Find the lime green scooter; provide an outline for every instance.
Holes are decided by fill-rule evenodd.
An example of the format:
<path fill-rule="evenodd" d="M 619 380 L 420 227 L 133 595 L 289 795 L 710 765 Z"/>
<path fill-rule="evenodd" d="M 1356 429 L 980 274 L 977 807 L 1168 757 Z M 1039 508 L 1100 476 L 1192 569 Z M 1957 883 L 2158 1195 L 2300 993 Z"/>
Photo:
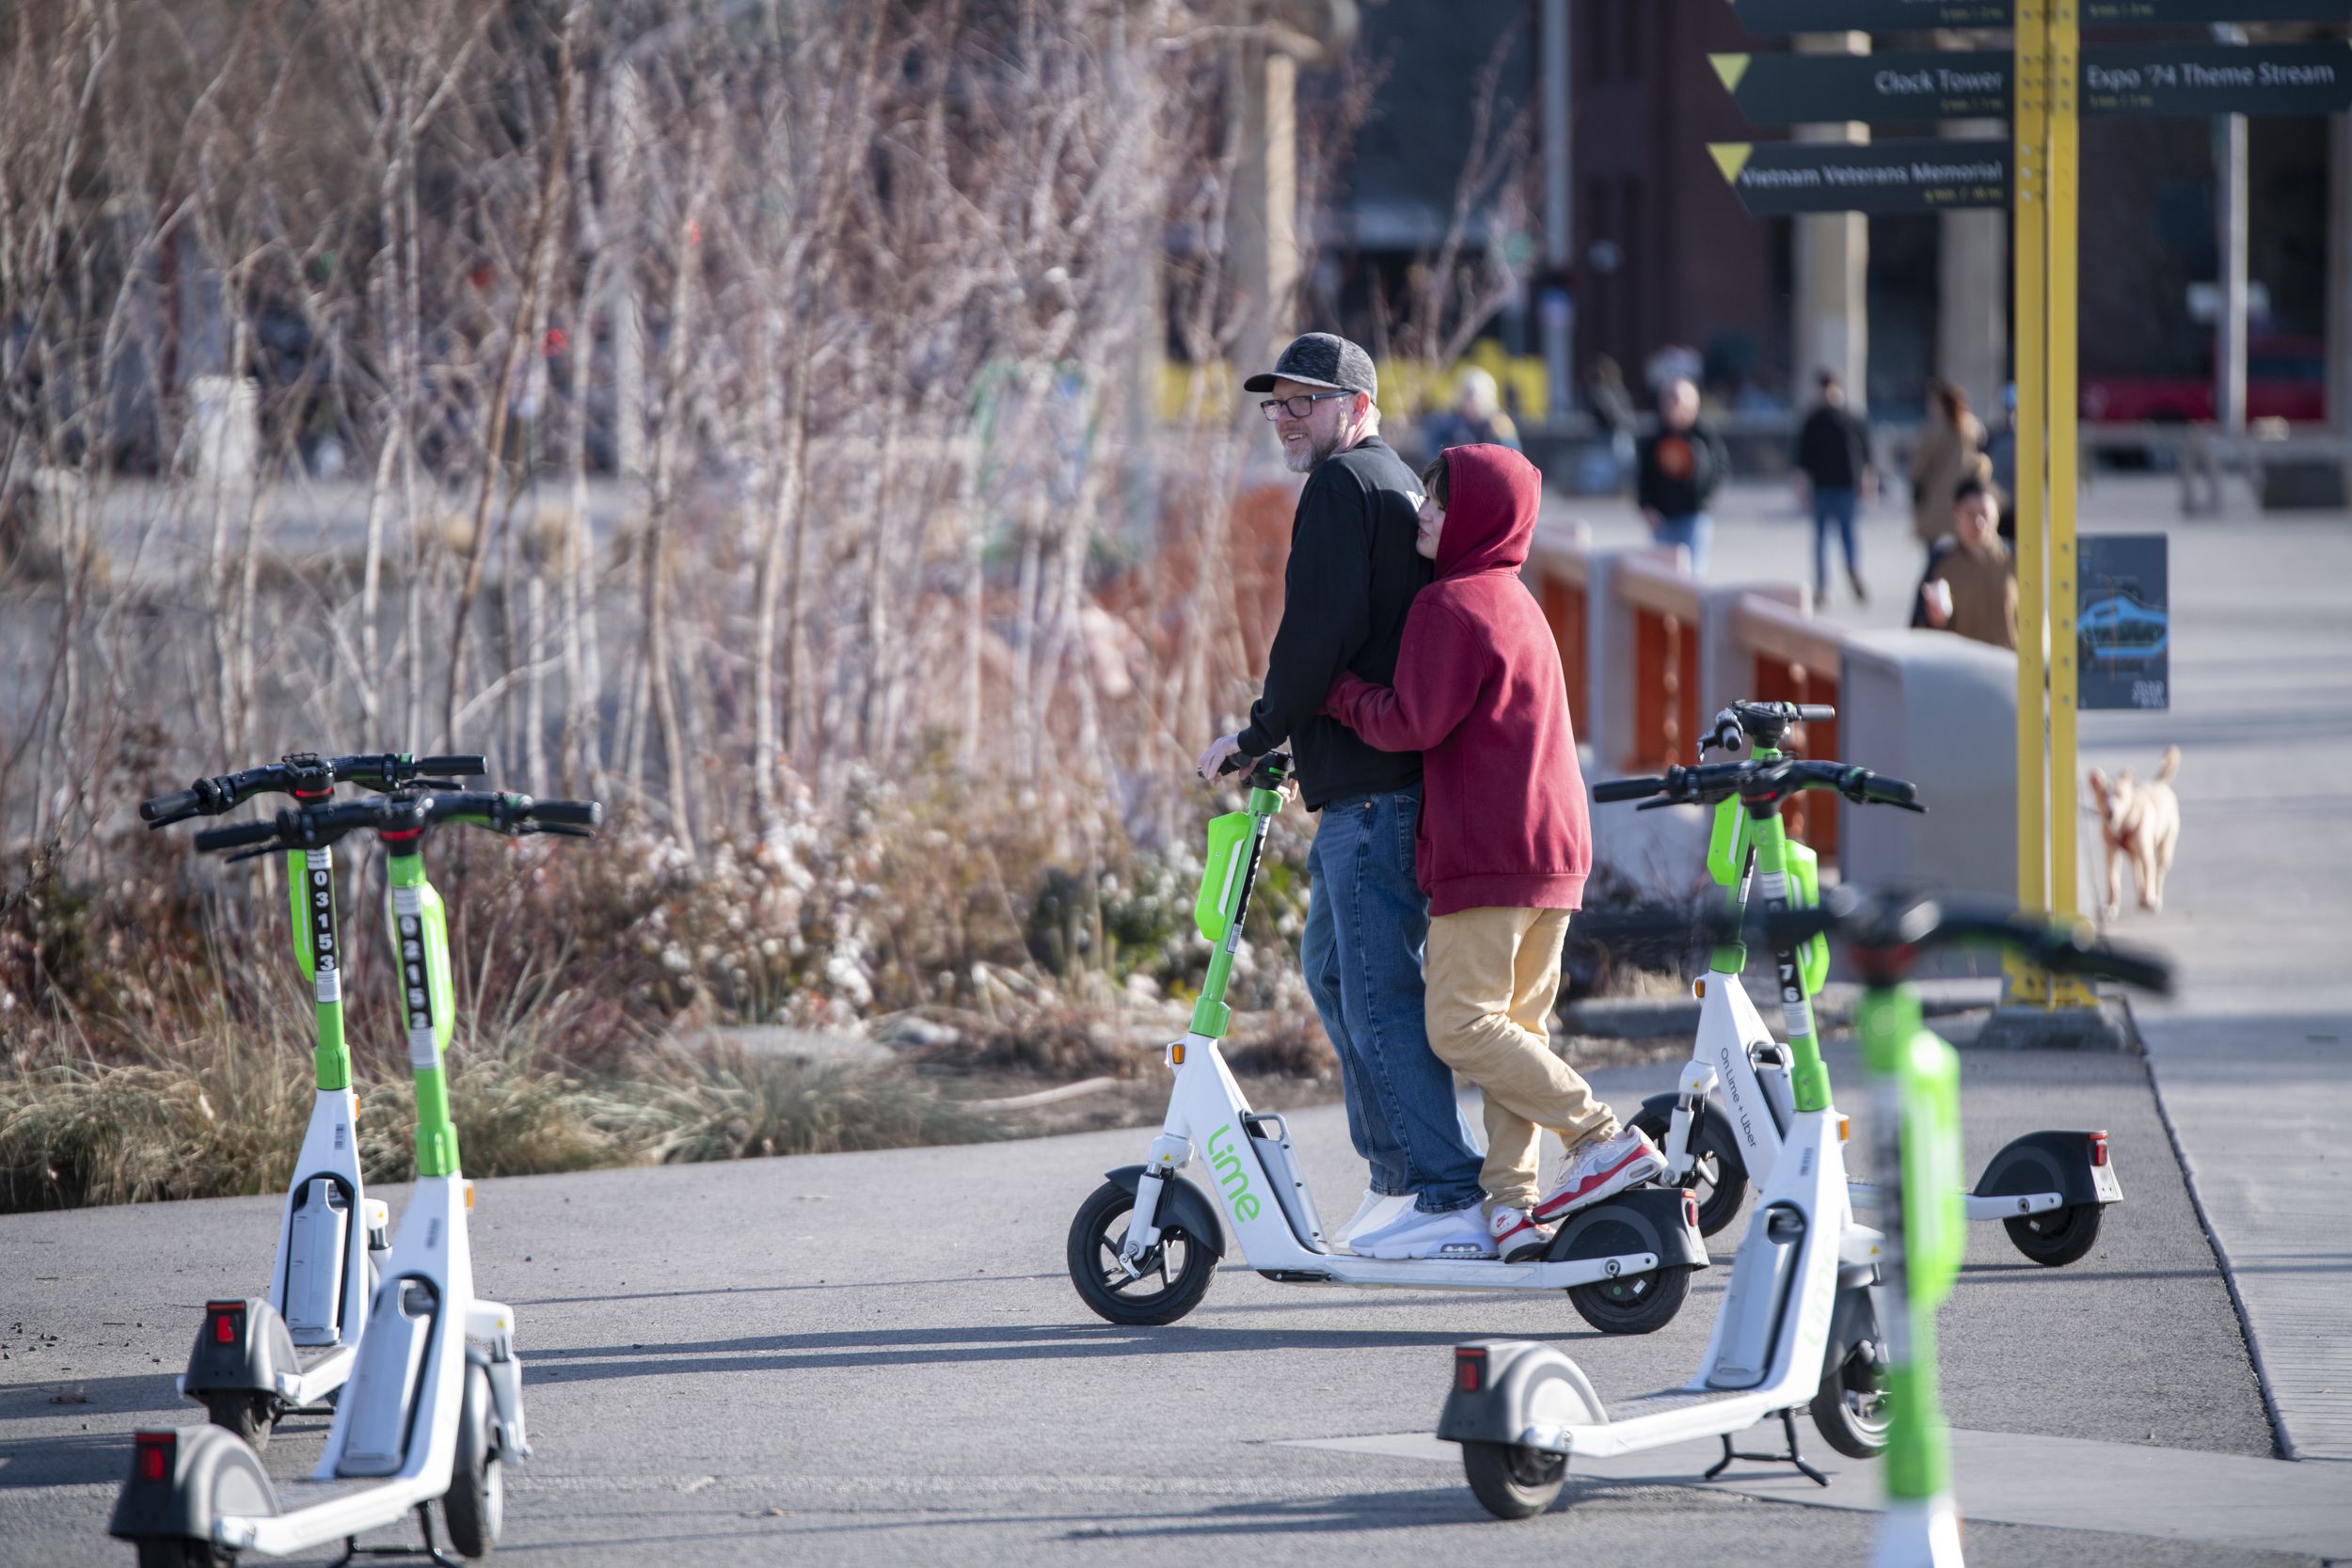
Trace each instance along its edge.
<path fill-rule="evenodd" d="M 210 1301 L 178 1389 L 258 1449 L 266 1445 L 277 1420 L 292 1411 L 320 1411 L 352 1375 L 373 1286 L 389 1249 L 387 1206 L 365 1196 L 358 1148 L 358 1103 L 344 1033 L 341 947 L 330 844 L 286 850 L 294 955 L 316 1008 L 315 1101 L 283 1204 L 269 1286 L 261 1296 Z M 283 794 L 307 806 L 328 802 L 339 782 L 387 791 L 419 786 L 456 788 L 455 779 L 486 771 L 480 755 L 425 756 L 391 753 L 326 757 L 304 752 L 244 771 L 199 779 L 190 788 L 142 802 L 139 813 L 152 830 L 194 817 L 220 816 L 260 794 Z"/>

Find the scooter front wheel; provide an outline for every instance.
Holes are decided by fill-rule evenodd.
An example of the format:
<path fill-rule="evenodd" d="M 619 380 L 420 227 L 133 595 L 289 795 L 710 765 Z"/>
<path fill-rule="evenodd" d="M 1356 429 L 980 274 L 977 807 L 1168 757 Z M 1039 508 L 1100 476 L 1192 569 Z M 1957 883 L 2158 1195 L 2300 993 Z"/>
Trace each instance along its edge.
<path fill-rule="evenodd" d="M 1566 1471 L 1566 1455 L 1515 1444 L 1468 1440 L 1461 1445 L 1466 1478 L 1478 1501 L 1496 1518 L 1525 1519 L 1547 1511 L 1562 1490 Z"/>
<path fill-rule="evenodd" d="M 1089 1308 L 1108 1322 L 1124 1325 L 1163 1325 L 1182 1319 L 1200 1303 L 1212 1283 L 1216 1264 L 1216 1253 L 1187 1234 L 1163 1209 L 1161 1237 L 1132 1276 L 1120 1258 L 1135 1202 L 1135 1195 L 1118 1182 L 1106 1182 L 1085 1201 L 1072 1222 L 1067 1246 L 1067 1264 L 1073 1286 Z"/>
<path fill-rule="evenodd" d="M 1835 1450 L 1848 1457 L 1866 1460 L 1880 1456 L 1887 1445 L 1891 1418 L 1879 1370 L 1883 1354 L 1882 1347 L 1867 1342 L 1851 1346 L 1838 1363 L 1828 1365 L 1808 1411 L 1818 1431 Z"/>
<path fill-rule="evenodd" d="M 2104 1207 L 2097 1204 L 2080 1204 L 2030 1215 L 2005 1217 L 2003 1224 L 2011 1241 L 2025 1257 L 2044 1266 L 2058 1267 L 2076 1261 L 2088 1254 L 2095 1243 L 2101 1227 Z"/>
<path fill-rule="evenodd" d="M 1747 1194 L 1748 1170 L 1728 1123 L 1709 1102 L 1696 1119 L 1692 1132 L 1692 1168 L 1683 1182 L 1698 1200 L 1697 1225 L 1703 1236 L 1713 1236 L 1730 1226 L 1740 1211 Z M 1671 1126 L 1670 1117 L 1646 1109 L 1629 1123 L 1662 1148 L 1668 1141 Z"/>
<path fill-rule="evenodd" d="M 490 1439 L 489 1425 L 492 1398 L 487 1372 L 483 1368 L 469 1364 L 466 1370 L 458 1435 L 450 1488 L 443 1497 L 443 1517 L 453 1544 L 464 1558 L 478 1559 L 489 1557 L 502 1528 L 502 1463 Z"/>
<path fill-rule="evenodd" d="M 136 1542 L 137 1568 L 230 1568 L 230 1559 L 219 1552 L 211 1542 L 181 1538 L 143 1538 Z"/>
<path fill-rule="evenodd" d="M 1664 1266 L 1645 1273 L 1628 1275 L 1566 1289 L 1573 1308 L 1593 1327 L 1608 1334 L 1633 1335 L 1653 1333 L 1672 1321 L 1687 1298 L 1692 1266 Z"/>

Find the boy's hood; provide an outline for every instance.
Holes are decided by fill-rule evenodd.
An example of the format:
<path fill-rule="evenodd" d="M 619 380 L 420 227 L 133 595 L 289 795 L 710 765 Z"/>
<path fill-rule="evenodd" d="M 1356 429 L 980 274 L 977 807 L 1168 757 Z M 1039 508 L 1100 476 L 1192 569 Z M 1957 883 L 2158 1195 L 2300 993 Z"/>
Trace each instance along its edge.
<path fill-rule="evenodd" d="M 1449 504 L 1434 563 L 1438 578 L 1498 570 L 1518 571 L 1527 560 L 1540 507 L 1541 481 L 1539 472 L 1521 453 L 1500 444 L 1476 444 L 1447 449 L 1442 455 L 1448 466 Z"/>

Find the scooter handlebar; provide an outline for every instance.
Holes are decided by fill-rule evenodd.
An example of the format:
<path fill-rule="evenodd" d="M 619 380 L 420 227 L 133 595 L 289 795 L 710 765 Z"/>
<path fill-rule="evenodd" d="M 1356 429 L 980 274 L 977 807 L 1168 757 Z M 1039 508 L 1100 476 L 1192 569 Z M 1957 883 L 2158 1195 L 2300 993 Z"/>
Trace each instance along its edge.
<path fill-rule="evenodd" d="M 532 820 L 544 825 L 592 829 L 600 826 L 602 814 L 601 803 L 594 801 L 539 800 L 532 803 L 526 815 Z"/>
<path fill-rule="evenodd" d="M 262 844 L 277 839 L 280 833 L 279 822 L 274 819 L 242 823 L 201 831 L 195 835 L 194 846 L 199 852 L 210 852 Z"/>
<path fill-rule="evenodd" d="M 1652 775 L 1604 781 L 1593 785 L 1593 798 L 1596 802 L 1606 803 L 1644 799 L 1659 794 L 1666 788 L 1668 783 L 1663 777 Z"/>
<path fill-rule="evenodd" d="M 138 807 L 139 816 L 151 827 L 159 827 L 200 814 L 204 798 L 196 790 L 188 789 L 145 800 Z"/>
<path fill-rule="evenodd" d="M 454 754 L 418 757 L 414 759 L 414 768 L 419 774 L 473 777 L 487 774 L 486 758 L 481 754 Z"/>

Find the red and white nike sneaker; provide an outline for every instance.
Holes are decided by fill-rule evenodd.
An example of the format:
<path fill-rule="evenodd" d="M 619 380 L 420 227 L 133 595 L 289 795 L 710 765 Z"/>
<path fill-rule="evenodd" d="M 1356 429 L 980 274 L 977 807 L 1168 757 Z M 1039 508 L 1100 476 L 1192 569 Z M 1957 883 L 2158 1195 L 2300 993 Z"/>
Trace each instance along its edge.
<path fill-rule="evenodd" d="M 1526 1210 L 1506 1206 L 1494 1206 L 1488 1212 L 1488 1224 L 1498 1255 L 1505 1261 L 1519 1262 L 1539 1259 L 1551 1239 L 1551 1229 L 1536 1224 Z"/>
<path fill-rule="evenodd" d="M 1551 1222 L 1643 1181 L 1653 1180 L 1665 1170 L 1665 1161 L 1648 1136 L 1638 1129 L 1627 1129 L 1609 1140 L 1586 1145 L 1570 1163 L 1561 1186 L 1535 1207 L 1532 1217 L 1540 1222 Z"/>

